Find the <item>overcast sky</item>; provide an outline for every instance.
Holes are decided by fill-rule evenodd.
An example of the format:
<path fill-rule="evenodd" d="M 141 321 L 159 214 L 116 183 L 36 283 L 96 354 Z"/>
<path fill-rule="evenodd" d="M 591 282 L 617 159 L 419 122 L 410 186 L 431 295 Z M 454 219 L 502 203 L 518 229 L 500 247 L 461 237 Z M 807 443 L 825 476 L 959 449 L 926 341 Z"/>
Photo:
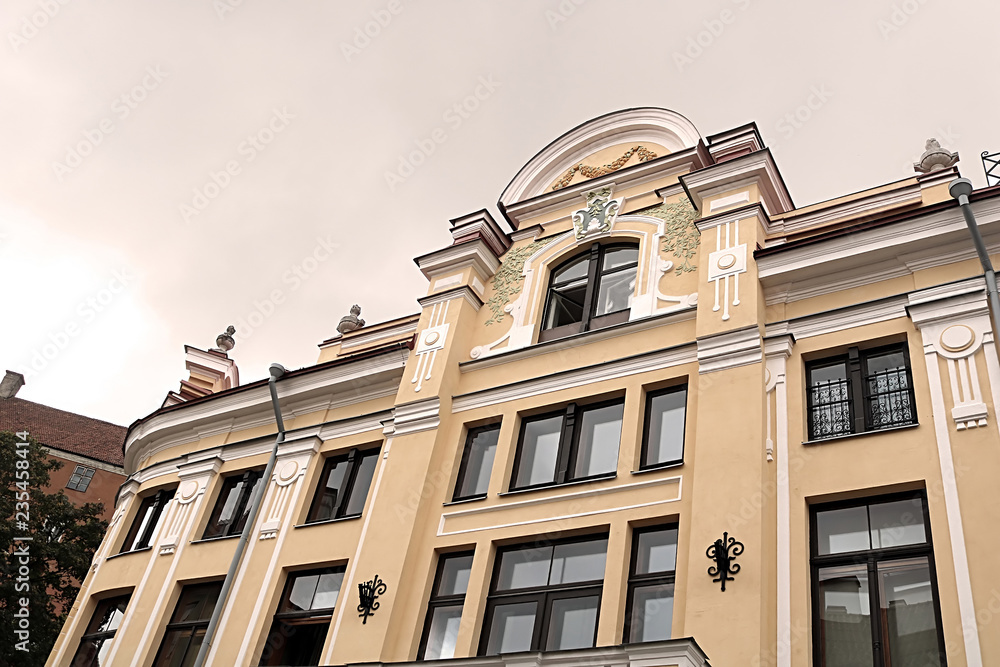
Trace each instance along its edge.
<path fill-rule="evenodd" d="M 1000 151 L 995 55 L 1000 4 L 994 1 L 893 0 L 664 2 L 612 0 L 392 0 L 360 1 L 174 0 L 168 1 L 5 0 L 0 7 L 0 264 L 2 268 L 0 365 L 28 375 L 22 398 L 124 424 L 150 413 L 184 377 L 183 344 L 208 348 L 229 323 L 241 329 L 234 356 L 244 382 L 264 377 L 271 361 L 293 369 L 316 362 L 318 348 L 354 302 L 369 323 L 416 312 L 427 285 L 411 259 L 449 243 L 448 219 L 485 207 L 495 214 L 498 195 L 521 166 L 549 141 L 589 118 L 630 106 L 663 106 L 686 115 L 704 136 L 755 120 L 799 206 L 907 177 L 929 136 L 962 155 L 961 171 L 982 188 L 981 150 Z"/>

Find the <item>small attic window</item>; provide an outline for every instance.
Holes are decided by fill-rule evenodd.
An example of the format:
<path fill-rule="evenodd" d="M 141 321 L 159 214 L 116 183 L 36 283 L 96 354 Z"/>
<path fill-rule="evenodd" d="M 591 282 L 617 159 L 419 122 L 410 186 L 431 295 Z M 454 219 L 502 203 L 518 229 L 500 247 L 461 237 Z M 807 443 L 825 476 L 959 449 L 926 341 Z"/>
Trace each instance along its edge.
<path fill-rule="evenodd" d="M 636 280 L 639 250 L 638 245 L 617 243 L 607 245 L 595 244 L 586 251 L 575 256 L 558 265 L 552 272 L 546 300 L 539 342 L 563 337 L 624 322 L 628 320 Z"/>

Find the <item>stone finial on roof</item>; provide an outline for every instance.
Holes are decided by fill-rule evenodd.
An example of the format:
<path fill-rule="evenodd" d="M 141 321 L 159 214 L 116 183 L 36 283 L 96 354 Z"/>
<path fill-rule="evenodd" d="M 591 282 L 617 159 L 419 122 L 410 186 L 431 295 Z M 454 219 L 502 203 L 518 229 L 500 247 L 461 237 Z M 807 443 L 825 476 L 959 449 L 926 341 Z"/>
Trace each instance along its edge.
<path fill-rule="evenodd" d="M 211 348 L 211 351 L 226 353 L 235 347 L 235 341 L 233 337 L 236 331 L 235 326 L 229 325 L 226 330 L 216 338 L 216 348 Z"/>
<path fill-rule="evenodd" d="M 337 327 L 337 331 L 343 334 L 362 328 L 366 322 L 358 316 L 361 314 L 361 307 L 355 303 L 350 310 L 350 314 L 342 317 Z"/>
<path fill-rule="evenodd" d="M 914 163 L 914 170 L 919 173 L 926 173 L 952 167 L 959 161 L 959 154 L 956 152 L 951 152 L 941 147 L 940 143 L 935 138 L 929 138 L 925 145 L 925 151 L 921 156 L 919 162 Z"/>
<path fill-rule="evenodd" d="M 4 399 L 13 398 L 25 383 L 24 376 L 20 373 L 8 370 L 0 383 L 0 399 Z"/>

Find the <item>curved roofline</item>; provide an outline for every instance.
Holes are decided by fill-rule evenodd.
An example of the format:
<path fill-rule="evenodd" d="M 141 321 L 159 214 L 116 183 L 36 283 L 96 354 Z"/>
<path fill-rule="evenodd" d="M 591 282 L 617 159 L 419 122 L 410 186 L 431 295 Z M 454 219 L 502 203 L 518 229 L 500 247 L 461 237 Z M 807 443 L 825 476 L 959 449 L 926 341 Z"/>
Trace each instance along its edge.
<path fill-rule="evenodd" d="M 629 135 L 659 129 L 662 134 L 657 141 L 673 152 L 696 146 L 701 139 L 700 134 L 691 121 L 677 112 L 661 107 L 633 107 L 610 112 L 581 123 L 561 135 L 540 150 L 521 168 L 504 189 L 498 202 L 501 210 L 508 205 L 540 193 L 556 176 L 548 172 L 561 172 L 564 164 L 568 164 L 605 147 L 596 144 L 602 139 L 610 139 L 608 146 L 629 141 Z"/>

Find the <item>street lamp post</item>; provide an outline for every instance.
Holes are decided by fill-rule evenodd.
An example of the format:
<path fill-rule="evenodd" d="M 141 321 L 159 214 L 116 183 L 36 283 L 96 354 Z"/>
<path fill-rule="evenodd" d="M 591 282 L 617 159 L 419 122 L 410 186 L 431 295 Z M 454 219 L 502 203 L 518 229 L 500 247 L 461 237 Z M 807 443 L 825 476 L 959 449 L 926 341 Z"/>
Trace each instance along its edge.
<path fill-rule="evenodd" d="M 949 186 L 949 194 L 958 201 L 984 271 L 987 291 L 995 336 L 1000 335 L 1000 302 L 994 269 L 988 252 L 981 235 L 969 201 L 969 196 L 974 189 L 970 179 L 960 178 L 951 182 Z"/>

